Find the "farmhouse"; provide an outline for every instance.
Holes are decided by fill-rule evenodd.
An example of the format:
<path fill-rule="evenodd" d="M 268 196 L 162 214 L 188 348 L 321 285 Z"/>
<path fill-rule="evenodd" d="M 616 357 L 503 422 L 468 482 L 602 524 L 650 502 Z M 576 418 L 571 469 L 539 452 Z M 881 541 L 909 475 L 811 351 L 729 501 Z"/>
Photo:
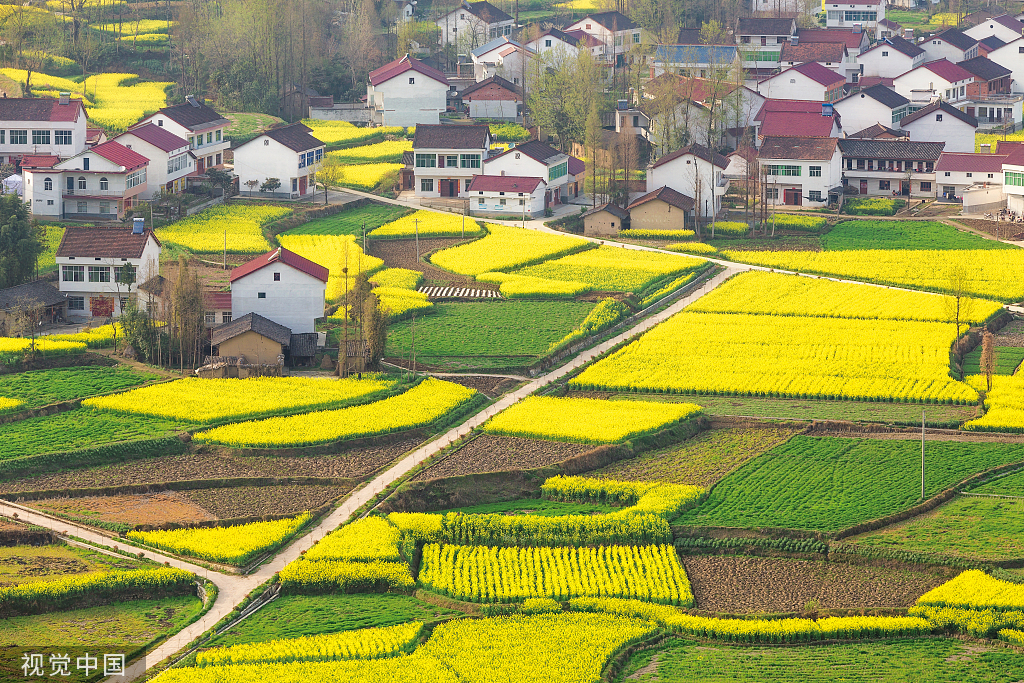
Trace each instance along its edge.
<path fill-rule="evenodd" d="M 487 1 L 473 2 L 463 2 L 459 7 L 444 14 L 434 21 L 440 32 L 440 41 L 443 46 L 452 43 L 458 44 L 462 50 L 470 50 L 498 37 L 510 35 L 515 26 L 515 21 L 512 17 Z"/>
<path fill-rule="evenodd" d="M 132 129 L 114 138 L 117 142 L 149 159 L 146 190 L 139 198 L 148 200 L 157 197 L 161 192 L 178 193 L 185 189 L 185 177 L 195 170 L 195 157 L 189 150 L 189 142 L 165 129 L 150 123 Z"/>
<path fill-rule="evenodd" d="M 491 137 L 488 125 L 418 125 L 413 144 L 415 181 L 415 197 L 460 197 L 466 191 L 473 176 L 481 174 L 483 161 L 487 159 L 490 148 Z"/>
<path fill-rule="evenodd" d="M 848 131 L 859 131 L 876 124 L 887 126 L 896 125 L 908 114 L 910 102 L 906 97 L 883 85 L 878 84 L 853 93 L 834 104 L 835 110 L 841 115 L 844 126 Z"/>
<path fill-rule="evenodd" d="M 863 52 L 856 58 L 862 70 L 861 77 L 872 76 L 893 76 L 905 73 L 922 65 L 926 60 L 926 53 L 922 48 L 904 39 L 897 37 L 891 37 L 879 42 Z"/>
<path fill-rule="evenodd" d="M 291 198 L 305 197 L 312 194 L 315 188 L 315 173 L 323 160 L 325 144 L 311 135 L 311 129 L 300 122 L 267 131 L 234 150 L 234 170 L 242 187 L 252 180 L 261 185 L 271 178 L 277 178 L 281 184 L 278 191 Z"/>
<path fill-rule="evenodd" d="M 45 98 L 0 98 L 0 163 L 17 164 L 25 155 L 53 155 L 62 158 L 73 156 L 86 149 L 86 112 L 81 99 L 71 99 L 68 93 L 61 93 L 59 99 Z"/>
<path fill-rule="evenodd" d="M 9 336 L 18 336 L 27 331 L 24 326 L 33 327 L 39 322 L 53 322 L 66 316 L 65 310 L 67 302 L 66 296 L 50 283 L 40 280 L 31 282 L 0 290 L 0 337 Z"/>
<path fill-rule="evenodd" d="M 388 126 L 412 126 L 420 124 L 437 124 L 441 113 L 446 111 L 449 84 L 446 76 L 441 72 L 406 54 L 406 55 L 369 73 L 366 100 L 367 107 L 372 108 L 373 124 Z"/>
<path fill-rule="evenodd" d="M 804 100 L 820 102 L 835 102 L 843 96 L 843 87 L 846 81 L 844 76 L 815 62 L 808 62 L 787 69 L 758 83 L 757 89 L 760 94 L 771 99 L 783 99 Z"/>
<path fill-rule="evenodd" d="M 566 32 L 580 30 L 601 42 L 604 46 L 603 55 L 605 61 L 610 62 L 615 61 L 616 65 L 621 65 L 623 61 L 623 55 L 637 45 L 641 44 L 642 39 L 640 26 L 618 11 L 608 11 L 588 15 L 582 19 L 566 27 Z"/>
<path fill-rule="evenodd" d="M 698 145 L 689 145 L 658 159 L 649 169 L 647 175 L 647 192 L 666 186 L 688 197 L 693 197 L 697 204 L 696 215 L 709 219 L 721 211 L 721 201 L 729 186 L 729 181 L 722 173 L 730 165 L 727 158 L 705 147 Z"/>
<path fill-rule="evenodd" d="M 944 59 L 954 63 L 964 61 L 978 56 L 978 40 L 956 29 L 951 28 L 923 41 L 920 46 L 926 51 L 926 61 L 932 61 Z"/>
<path fill-rule="evenodd" d="M 475 214 L 488 215 L 524 215 L 535 216 L 543 213 L 546 206 L 547 194 L 545 181 L 539 177 L 528 177 L 509 175 L 477 175 L 471 180 L 467 193 L 471 199 L 470 210 Z"/>
<path fill-rule="evenodd" d="M 974 117 L 941 100 L 937 100 L 931 104 L 903 118 L 900 122 L 900 128 L 908 132 L 912 140 L 923 141 L 947 141 L 943 151 L 956 152 L 973 152 L 975 147 L 974 140 L 978 122 Z"/>
<path fill-rule="evenodd" d="M 829 195 L 842 195 L 842 156 L 836 138 L 768 137 L 759 150 L 759 175 L 768 186 L 765 191 L 767 203 L 801 206 L 821 207 L 829 203 Z"/>
<path fill-rule="evenodd" d="M 678 230 L 687 228 L 686 216 L 692 216 L 695 205 L 694 200 L 668 187 L 663 187 L 648 193 L 634 200 L 628 207 L 631 229 L 650 230 Z"/>
<path fill-rule="evenodd" d="M 188 141 L 190 149 L 196 158 L 196 173 L 203 174 L 209 168 L 222 165 L 224 152 L 229 149 L 230 143 L 224 136 L 224 131 L 232 123 L 212 108 L 193 96 L 188 96 L 185 103 L 161 109 L 155 113 L 142 119 L 135 127 L 140 127 L 148 123 L 152 123 L 161 128 L 165 128 L 171 133 Z"/>
<path fill-rule="evenodd" d="M 290 343 L 292 334 L 290 329 L 258 314 L 250 312 L 238 318 L 212 328 L 210 340 L 214 350 L 214 356 L 227 357 L 244 357 L 247 364 L 283 364 L 285 349 Z"/>
<path fill-rule="evenodd" d="M 886 4 L 885 0 L 844 0 L 840 3 L 826 2 L 821 6 L 826 12 L 826 28 L 850 28 L 856 31 L 865 31 L 872 35 L 876 40 L 880 38 L 883 30 L 878 23 L 885 19 Z"/>
<path fill-rule="evenodd" d="M 910 100 L 912 109 L 921 108 L 937 97 L 952 103 L 963 101 L 967 96 L 967 86 L 975 80 L 975 75 L 943 58 L 923 65 L 894 78 L 894 87 L 897 92 Z"/>
<path fill-rule="evenodd" d="M 943 151 L 936 165 L 936 175 L 939 195 L 949 199 L 963 196 L 964 190 L 975 185 L 994 185 L 1001 186 L 1003 182 L 1002 166 L 1009 156 L 1001 154 L 955 153 Z"/>
<path fill-rule="evenodd" d="M 494 76 L 500 76 L 517 86 L 521 84 L 525 68 L 524 55 L 532 56 L 529 50 L 507 36 L 503 36 L 490 41 L 484 45 L 472 51 L 470 55 L 474 65 L 474 77 L 478 82 L 486 80 Z"/>
<path fill-rule="evenodd" d="M 919 142 L 899 140 L 866 140 L 844 139 L 838 143 L 843 156 L 844 185 L 852 185 L 859 190 L 859 195 L 886 196 L 892 197 L 894 193 L 902 196 L 935 197 L 935 165 L 946 143 L 940 142 Z"/>
<path fill-rule="evenodd" d="M 483 165 L 483 174 L 491 176 L 510 175 L 542 178 L 546 183 L 543 208 L 565 202 L 570 198 L 578 195 L 579 187 L 569 169 L 570 155 L 561 152 L 544 143 L 534 140 L 517 146 L 493 157 L 486 159 Z"/>
<path fill-rule="evenodd" d="M 256 313 L 288 327 L 292 332 L 303 333 L 315 332 L 314 324 L 316 319 L 323 317 L 326 285 L 329 273 L 328 269 L 283 248 L 278 248 L 232 270 L 230 277 L 232 322 L 250 313 Z"/>
<path fill-rule="evenodd" d="M 608 203 L 596 207 L 582 214 L 584 225 L 584 235 L 597 237 L 616 236 L 629 219 L 629 213 L 625 210 L 612 203 Z"/>

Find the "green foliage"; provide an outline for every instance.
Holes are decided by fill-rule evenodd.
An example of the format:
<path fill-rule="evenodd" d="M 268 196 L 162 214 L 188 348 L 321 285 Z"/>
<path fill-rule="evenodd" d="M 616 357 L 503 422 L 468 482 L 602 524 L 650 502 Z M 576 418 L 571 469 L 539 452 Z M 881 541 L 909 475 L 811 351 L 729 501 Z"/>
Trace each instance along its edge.
<path fill-rule="evenodd" d="M 870 198 L 848 198 L 844 200 L 843 207 L 843 211 L 848 214 L 855 215 L 892 216 L 906 205 L 906 201 L 880 197 L 872 197 Z"/>
<path fill-rule="evenodd" d="M 37 229 L 37 235 L 43 250 L 39 254 L 37 261 L 40 275 L 57 268 L 55 258 L 57 249 L 63 237 L 65 231 L 65 227 L 59 225 L 47 224 L 40 224 Z"/>
<path fill-rule="evenodd" d="M 827 222 L 826 218 L 815 216 L 804 216 L 792 214 L 786 214 L 774 213 L 765 223 L 782 229 L 816 233 L 826 226 Z"/>
<path fill-rule="evenodd" d="M 586 337 L 597 334 L 614 325 L 633 311 L 624 303 L 608 297 L 597 304 L 578 327 L 560 340 L 549 347 L 548 353 L 566 347 Z"/>
<path fill-rule="evenodd" d="M 0 459 L 0 480 L 29 476 L 41 473 L 77 468 L 100 466 L 116 463 L 155 457 L 179 454 L 185 451 L 186 447 L 185 443 L 175 436 L 153 438 L 105 444 L 62 452 L 58 451 L 14 458 L 6 460 Z"/>
<path fill-rule="evenodd" d="M 37 258 L 43 251 L 39 233 L 30 223 L 27 204 L 21 201 L 19 195 L 11 193 L 0 197 L 0 289 L 14 286 L 30 280 L 34 274 Z"/>
<path fill-rule="evenodd" d="M 1024 347 L 995 347 L 995 369 L 994 374 L 1003 375 L 1013 375 L 1024 360 Z M 964 356 L 962 367 L 965 375 L 981 374 L 980 363 L 982 348 L 980 344 L 975 350 Z"/>
<path fill-rule="evenodd" d="M 49 404 L 108 393 L 127 388 L 158 378 L 156 374 L 138 371 L 128 367 L 83 366 L 67 368 L 33 371 L 0 376 L 0 397 L 20 399 L 23 403 L 17 411 L 45 406 Z"/>
<path fill-rule="evenodd" d="M 787 443 L 748 463 L 722 480 L 711 492 L 703 504 L 682 514 L 674 523 L 700 526 L 779 527 L 833 531 L 898 512 L 919 502 L 920 491 L 920 441 L 886 441 L 796 436 Z M 1024 461 L 1024 444 L 933 442 L 926 449 L 926 496 L 930 497 L 975 473 L 1007 463 Z"/>
<path fill-rule="evenodd" d="M 289 235 L 311 234 L 332 235 L 350 235 L 361 236 L 364 222 L 367 232 L 411 213 L 411 209 L 390 205 L 368 204 L 357 208 L 346 210 L 333 215 L 313 220 L 283 233 Z"/>
<path fill-rule="evenodd" d="M 994 479 L 978 487 L 971 489 L 972 492 L 979 493 L 995 494 L 1019 496 L 1024 496 L 1024 469 L 1014 473 Z"/>
<path fill-rule="evenodd" d="M 970 233 L 960 231 L 948 225 L 935 221 L 887 221 L 853 220 L 837 223 L 829 233 L 821 237 L 822 248 L 827 251 L 839 251 L 881 249 L 938 250 L 1014 249 L 1015 247 L 993 240 L 989 240 Z"/>

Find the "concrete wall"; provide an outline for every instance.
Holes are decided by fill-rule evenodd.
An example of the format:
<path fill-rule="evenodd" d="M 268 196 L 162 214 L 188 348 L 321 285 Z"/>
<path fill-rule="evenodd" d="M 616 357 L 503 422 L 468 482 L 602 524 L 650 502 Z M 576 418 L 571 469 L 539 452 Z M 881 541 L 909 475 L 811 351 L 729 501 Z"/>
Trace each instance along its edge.
<path fill-rule="evenodd" d="M 603 211 L 584 217 L 584 235 L 598 237 L 616 236 L 622 227 L 621 220 L 617 217 L 605 211 Z"/>
<path fill-rule="evenodd" d="M 981 214 L 1000 210 L 1007 207 L 1007 198 L 1003 191 L 1001 186 L 992 186 L 985 188 L 977 188 L 969 190 L 963 192 L 963 213 L 968 214 Z"/>
<path fill-rule="evenodd" d="M 281 344 L 252 331 L 248 331 L 238 336 L 223 342 L 218 346 L 219 356 L 244 356 L 249 363 L 276 363 L 278 355 L 283 353 Z"/>
<path fill-rule="evenodd" d="M 410 69 L 377 86 L 367 85 L 368 104 L 372 103 L 377 109 L 381 110 L 382 126 L 414 126 L 420 124 L 437 124 L 441 113 L 446 111 L 448 86 L 428 76 Z M 410 78 L 414 80 L 413 84 L 408 83 Z"/>

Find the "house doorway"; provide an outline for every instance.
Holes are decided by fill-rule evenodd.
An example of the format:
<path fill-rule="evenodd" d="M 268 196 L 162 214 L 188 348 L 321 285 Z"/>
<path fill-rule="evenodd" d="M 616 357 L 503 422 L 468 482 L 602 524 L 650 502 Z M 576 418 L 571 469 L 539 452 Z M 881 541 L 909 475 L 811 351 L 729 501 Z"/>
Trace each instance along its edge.
<path fill-rule="evenodd" d="M 459 180 L 441 179 L 439 182 L 439 193 L 441 197 L 459 197 Z"/>
<path fill-rule="evenodd" d="M 802 199 L 801 190 L 797 188 L 788 188 L 784 190 L 784 203 L 787 205 L 800 206 Z"/>
<path fill-rule="evenodd" d="M 901 186 L 901 195 L 909 198 L 911 191 L 911 185 L 909 181 L 902 181 Z"/>
<path fill-rule="evenodd" d="M 867 180 L 860 180 L 860 195 L 867 195 L 868 191 L 868 185 Z"/>
<path fill-rule="evenodd" d="M 305 195 L 307 190 L 307 177 L 306 176 L 299 178 L 299 190 L 298 188 L 299 195 Z"/>

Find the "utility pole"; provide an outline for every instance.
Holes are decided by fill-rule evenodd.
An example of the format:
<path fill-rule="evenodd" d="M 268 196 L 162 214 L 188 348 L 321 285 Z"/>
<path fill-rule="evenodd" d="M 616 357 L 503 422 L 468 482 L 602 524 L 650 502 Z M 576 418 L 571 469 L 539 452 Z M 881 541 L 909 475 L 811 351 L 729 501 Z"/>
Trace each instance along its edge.
<path fill-rule="evenodd" d="M 418 236 L 418 219 L 414 219 L 415 230 L 416 252 L 416 259 L 418 263 L 420 259 L 420 252 Z"/>
<path fill-rule="evenodd" d="M 925 411 L 922 409 L 922 420 L 921 443 L 921 496 L 922 502 L 925 498 Z"/>
<path fill-rule="evenodd" d="M 226 270 L 226 256 L 227 236 L 227 232 L 225 227 L 224 235 L 224 239 L 223 262 L 223 270 Z M 152 220 L 151 223 L 152 225 Z"/>

